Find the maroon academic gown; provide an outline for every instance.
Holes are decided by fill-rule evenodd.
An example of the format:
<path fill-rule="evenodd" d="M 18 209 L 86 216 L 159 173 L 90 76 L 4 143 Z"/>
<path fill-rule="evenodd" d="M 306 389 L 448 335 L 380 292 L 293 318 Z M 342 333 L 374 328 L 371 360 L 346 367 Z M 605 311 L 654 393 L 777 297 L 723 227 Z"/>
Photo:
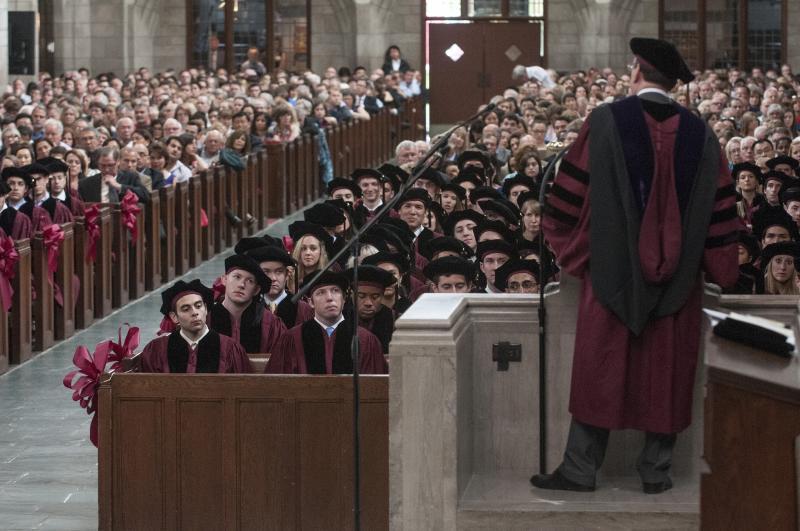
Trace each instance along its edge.
<path fill-rule="evenodd" d="M 287 292 L 287 295 L 277 306 L 274 313 L 284 324 L 288 330 L 298 324 L 301 324 L 309 320 L 314 318 L 314 311 L 307 302 L 299 299 L 296 303 L 292 303 L 291 299 L 293 295 Z"/>
<path fill-rule="evenodd" d="M 30 239 L 33 235 L 33 225 L 30 218 L 11 207 L 7 207 L 0 215 L 0 225 L 11 238 L 16 241 L 24 239 Z"/>
<path fill-rule="evenodd" d="M 249 353 L 271 353 L 286 330 L 284 323 L 259 302 L 251 304 L 241 316 L 234 318 L 221 302 L 217 302 L 212 307 L 210 314 L 210 327 L 221 334 L 226 335 L 241 345 Z"/>
<path fill-rule="evenodd" d="M 73 214 L 67 205 L 63 202 L 51 196 L 41 204 L 41 208 L 47 211 L 48 214 L 54 223 L 59 224 L 69 223 L 74 221 Z"/>
<path fill-rule="evenodd" d="M 141 371 L 152 373 L 250 373 L 252 370 L 249 359 L 243 348 L 229 337 L 210 330 L 206 336 L 201 340 L 196 349 L 191 350 L 185 339 L 180 335 L 181 331 L 177 330 L 168 335 L 159 336 L 148 343 L 142 352 L 141 357 L 142 362 Z"/>
<path fill-rule="evenodd" d="M 53 223 L 53 221 L 48 212 L 44 209 L 40 207 L 34 206 L 33 202 L 28 199 L 26 203 L 21 206 L 18 212 L 24 214 L 30 218 L 32 226 L 32 232 L 35 233 L 41 231 Z"/>
<path fill-rule="evenodd" d="M 588 120 L 561 165 L 554 184 L 569 193 L 549 194 L 548 206 L 562 215 L 545 215 L 542 222 L 544 233 L 564 271 L 582 280 L 578 314 L 570 399 L 570 412 L 578 422 L 609 429 L 634 429 L 658 433 L 678 433 L 691 423 L 692 396 L 700 337 L 703 283 L 699 272 L 696 286 L 681 310 L 674 314 L 650 320 L 639 337 L 634 336 L 623 322 L 597 300 L 593 292 L 590 271 L 589 227 L 591 210 L 589 188 L 589 122 Z M 639 242 L 659 242 L 660 252 L 641 255 L 642 271 L 657 271 L 665 263 L 676 263 L 680 252 L 681 219 L 677 203 L 663 198 L 671 196 L 662 192 L 675 187 L 674 151 L 680 117 L 674 116 L 660 123 L 645 113 L 654 153 L 654 168 L 651 194 L 642 217 Z M 738 276 L 736 239 L 727 238 L 742 228 L 739 218 L 725 215 L 735 208 L 736 199 L 726 159 L 721 154 L 714 212 L 708 231 L 702 266 L 709 281 L 725 286 L 734 284 Z M 578 219 L 574 225 L 564 220 Z"/>
<path fill-rule="evenodd" d="M 273 352 L 265 369 L 265 373 L 278 374 L 345 374 L 353 372 L 350 345 L 352 332 L 348 321 L 343 321 L 330 337 L 316 320 L 312 319 L 294 327 L 284 334 L 279 344 Z M 364 328 L 359 326 L 360 357 L 359 372 L 365 374 L 387 374 L 388 367 L 382 352 L 382 346 L 376 336 Z"/>

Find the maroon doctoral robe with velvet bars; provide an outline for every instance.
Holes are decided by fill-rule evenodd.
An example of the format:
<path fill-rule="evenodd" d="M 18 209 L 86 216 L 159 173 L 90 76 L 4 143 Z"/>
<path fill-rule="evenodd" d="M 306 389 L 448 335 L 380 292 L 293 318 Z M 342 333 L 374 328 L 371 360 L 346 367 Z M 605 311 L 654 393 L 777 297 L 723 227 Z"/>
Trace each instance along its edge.
<path fill-rule="evenodd" d="M 703 284 L 699 271 L 696 286 L 683 307 L 675 314 L 651 319 L 638 337 L 613 313 L 597 300 L 593 290 L 590 272 L 591 262 L 589 241 L 591 210 L 589 188 L 590 179 L 589 146 L 590 121 L 588 120 L 560 166 L 542 223 L 544 233 L 564 271 L 582 280 L 578 314 L 569 409 L 575 419 L 583 423 L 609 429 L 632 429 L 660 433 L 678 433 L 691 423 L 692 396 L 700 337 Z M 643 271 L 663 272 L 666 279 L 680 254 L 681 216 L 675 194 L 666 192 L 676 188 L 675 151 L 680 117 L 675 114 L 661 121 L 645 113 L 653 154 L 653 173 L 649 199 L 642 213 L 640 233 L 640 259 Z M 734 284 L 738 276 L 736 235 L 742 227 L 735 210 L 736 198 L 726 159 L 720 154 L 716 196 L 701 266 L 708 280 L 725 286 Z"/>
<path fill-rule="evenodd" d="M 265 368 L 265 373 L 280 374 L 347 374 L 353 372 L 350 344 L 352 336 L 352 325 L 345 319 L 329 338 L 324 328 L 313 319 L 294 327 L 284 334 Z M 365 374 L 384 374 L 388 372 L 388 366 L 383 355 L 380 341 L 371 332 L 359 326 L 360 355 L 359 372 Z"/>
<path fill-rule="evenodd" d="M 159 336 L 148 343 L 143 350 L 141 356 L 141 371 L 152 373 L 248 373 L 252 372 L 250 362 L 243 348 L 229 337 L 217 333 L 212 330 L 200 341 L 196 349 L 191 350 L 185 339 L 180 335 L 181 331 L 177 330 L 168 335 Z"/>

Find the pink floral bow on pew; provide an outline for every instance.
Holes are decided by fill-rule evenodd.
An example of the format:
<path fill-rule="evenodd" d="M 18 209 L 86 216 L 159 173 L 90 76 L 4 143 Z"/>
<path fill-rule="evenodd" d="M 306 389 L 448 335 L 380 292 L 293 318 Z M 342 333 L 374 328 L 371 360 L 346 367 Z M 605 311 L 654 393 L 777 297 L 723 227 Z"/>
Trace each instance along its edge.
<path fill-rule="evenodd" d="M 5 236 L 0 238 L 0 299 L 3 311 L 8 312 L 12 305 L 14 291 L 11 282 L 14 278 L 16 273 L 16 266 L 20 258 L 13 241 L 11 237 Z"/>
<path fill-rule="evenodd" d="M 121 200 L 120 205 L 123 223 L 129 232 L 133 241 L 134 241 L 138 238 L 137 214 L 141 211 L 141 207 L 138 206 L 138 196 L 130 190 L 128 190 Z"/>
<path fill-rule="evenodd" d="M 85 209 L 84 216 L 85 229 L 88 236 L 88 242 L 86 254 L 86 262 L 93 262 L 96 260 L 97 246 L 100 236 L 100 227 L 99 225 L 100 209 L 97 204 L 93 204 Z"/>
<path fill-rule="evenodd" d="M 130 357 L 138 346 L 139 340 L 139 327 L 129 327 L 124 343 L 121 339 L 121 327 L 119 331 L 119 344 L 109 339 L 96 345 L 94 352 L 90 354 L 87 348 L 82 345 L 78 346 L 73 357 L 73 362 L 77 369 L 69 372 L 63 379 L 63 386 L 73 390 L 72 400 L 79 402 L 80 407 L 86 409 L 88 415 L 92 415 L 90 427 L 90 440 L 97 448 L 98 442 L 97 412 L 98 406 L 97 394 L 103 373 L 112 373 L 119 369 L 123 359 Z M 106 369 L 107 363 L 111 363 L 110 367 Z"/>
<path fill-rule="evenodd" d="M 63 308 L 63 295 L 60 287 L 54 281 L 54 275 L 58 268 L 58 261 L 60 254 L 61 245 L 65 237 L 61 226 L 57 224 L 51 224 L 43 229 L 42 233 L 45 249 L 47 254 L 48 276 L 48 282 L 53 288 L 55 301 Z"/>

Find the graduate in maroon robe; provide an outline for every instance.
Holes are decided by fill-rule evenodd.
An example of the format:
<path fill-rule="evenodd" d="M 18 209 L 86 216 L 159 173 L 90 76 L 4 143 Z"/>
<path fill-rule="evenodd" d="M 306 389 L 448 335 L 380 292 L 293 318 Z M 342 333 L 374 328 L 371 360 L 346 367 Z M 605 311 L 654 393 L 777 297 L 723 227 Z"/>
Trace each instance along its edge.
<path fill-rule="evenodd" d="M 230 337 L 243 346 L 247 353 L 270 353 L 286 330 L 284 323 L 265 307 L 260 295 L 264 291 L 268 291 L 270 282 L 260 268 L 258 263 L 246 255 L 232 255 L 225 260 L 225 275 L 221 278 L 226 291 L 223 300 L 213 304 L 210 313 L 210 329 Z"/>
<path fill-rule="evenodd" d="M 60 159 L 53 157 L 47 157 L 39 161 L 47 170 L 49 175 L 48 192 L 50 196 L 41 206 L 47 210 L 55 223 L 65 223 L 72 220 L 76 216 L 84 216 L 85 210 L 83 202 L 71 193 L 67 185 L 67 178 L 68 166 Z M 56 206 L 56 202 L 60 203 L 63 206 Z"/>
<path fill-rule="evenodd" d="M 40 208 L 34 206 L 27 196 L 32 184 L 28 173 L 21 168 L 13 167 L 7 167 L 2 170 L 2 177 L 9 189 L 5 197 L 3 212 L 1 216 L 4 228 L 14 240 L 31 238 L 35 232 L 47 226 L 52 223 L 47 212 Z"/>
<path fill-rule="evenodd" d="M 263 295 L 263 299 L 267 308 L 284 323 L 285 327 L 289 329 L 314 317 L 314 312 L 307 302 L 301 300 L 292 302 L 292 293 L 286 290 L 289 267 L 296 267 L 296 262 L 283 248 L 276 245 L 268 245 L 248 250 L 244 253 L 258 262 L 262 271 L 270 281 L 270 285 Z"/>
<path fill-rule="evenodd" d="M 737 216 L 733 183 L 716 137 L 703 122 L 670 100 L 667 94 L 680 78 L 685 83 L 694 78 L 675 47 L 657 39 L 634 39 L 630 42 L 635 58 L 631 74 L 632 97 L 595 109 L 561 164 L 546 206 L 542 229 L 564 271 L 582 280 L 569 407 L 573 417 L 563 463 L 554 473 L 532 476 L 531 483 L 540 488 L 585 491 L 594 490 L 597 470 L 601 467 L 610 429 L 637 429 L 645 432 L 645 446 L 636 464 L 646 493 L 657 494 L 672 487 L 669 471 L 676 434 L 689 426 L 700 335 L 703 285 L 701 270 L 710 282 L 732 286 L 738 277 L 737 240 L 742 226 Z"/>
<path fill-rule="evenodd" d="M 28 238 L 32 235 L 32 224 L 29 218 L 23 214 L 19 214 L 17 210 L 6 205 L 6 199 L 10 189 L 7 183 L 4 180 L 0 182 L 0 228 L 15 241 Z"/>
<path fill-rule="evenodd" d="M 189 282 L 179 281 L 162 293 L 162 302 L 161 313 L 170 318 L 177 328 L 171 334 L 157 337 L 146 345 L 141 355 L 141 372 L 162 373 L 252 373 L 250 362 L 243 348 L 229 337 L 210 330 L 206 323 L 207 309 L 213 300 L 213 292 L 198 280 Z"/>
<path fill-rule="evenodd" d="M 25 202 L 18 207 L 19 212 L 23 213 L 31 219 L 33 232 L 35 233 L 43 230 L 53 223 L 53 219 L 49 212 L 41 207 L 41 195 L 38 201 L 33 197 L 35 189 L 43 189 L 46 198 L 47 174 L 47 170 L 37 162 L 35 162 L 29 165 L 21 167 L 19 170 L 27 175 L 28 188 L 26 192 Z"/>
<path fill-rule="evenodd" d="M 354 331 L 352 323 L 343 316 L 345 296 L 349 287 L 349 281 L 345 275 L 328 271 L 322 274 L 320 278 L 309 291 L 311 305 L 315 312 L 314 318 L 289 330 L 273 353 L 265 369 L 265 373 L 284 374 L 347 374 L 353 372 L 353 361 L 351 355 L 351 343 Z M 365 374 L 385 374 L 388 370 L 380 342 L 372 333 L 362 327 L 357 327 L 360 346 L 359 372 Z M 304 285 L 310 281 L 313 274 L 304 278 Z"/>
<path fill-rule="evenodd" d="M 386 289 L 395 284 L 395 278 L 393 274 L 376 266 L 362 265 L 357 268 L 358 276 L 358 291 L 356 295 L 356 300 L 359 324 L 374 334 L 381 343 L 384 354 L 388 354 L 389 345 L 394 331 L 394 315 L 391 309 L 383 305 L 382 300 Z M 349 279 L 353 279 L 355 270 L 351 268 L 346 273 Z"/>
<path fill-rule="evenodd" d="M 360 193 L 357 194 L 360 199 L 355 209 L 356 216 L 365 222 L 374 217 L 384 204 L 383 197 L 383 184 L 387 179 L 382 173 L 377 170 L 369 168 L 361 168 L 353 171 L 351 178 L 360 189 Z"/>

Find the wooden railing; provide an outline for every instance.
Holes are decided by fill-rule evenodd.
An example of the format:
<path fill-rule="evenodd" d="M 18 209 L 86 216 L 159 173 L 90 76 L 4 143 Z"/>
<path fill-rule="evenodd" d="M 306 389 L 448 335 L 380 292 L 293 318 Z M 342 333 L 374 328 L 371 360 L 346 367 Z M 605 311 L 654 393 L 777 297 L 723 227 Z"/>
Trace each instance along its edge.
<path fill-rule="evenodd" d="M 130 301 L 158 288 L 236 243 L 241 238 L 261 231 L 272 221 L 301 209 L 325 193 L 319 170 L 317 139 L 305 134 L 289 144 L 271 144 L 250 156 L 243 172 L 215 167 L 184 183 L 151 192 L 149 201 L 137 216 L 138 237 L 134 240 L 122 223 L 119 205 L 101 204 L 98 222 L 100 232 L 95 260 L 86 259 L 90 239 L 84 217 L 63 226 L 65 238 L 54 280 L 64 291 L 64 307 L 53 301 L 53 289 L 48 281 L 46 252 L 41 236 L 14 242 L 20 256 L 12 283 L 14 294 L 11 310 L 0 319 L 0 373 L 5 372 L 9 365 L 24 362 L 35 353 L 46 349 Z M 402 140 L 422 138 L 424 132 L 422 101 L 418 98 L 406 102 L 405 109 L 396 115 L 384 110 L 367 121 L 350 123 L 325 130 L 336 176 L 346 176 L 358 167 L 375 167 L 393 156 L 394 146 Z M 250 215 L 254 221 L 235 226 L 225 217 L 228 206 L 244 220 Z M 75 276 L 80 280 L 80 290 L 73 295 L 71 279 Z M 208 217 L 208 225 L 201 225 L 203 213 Z"/>

